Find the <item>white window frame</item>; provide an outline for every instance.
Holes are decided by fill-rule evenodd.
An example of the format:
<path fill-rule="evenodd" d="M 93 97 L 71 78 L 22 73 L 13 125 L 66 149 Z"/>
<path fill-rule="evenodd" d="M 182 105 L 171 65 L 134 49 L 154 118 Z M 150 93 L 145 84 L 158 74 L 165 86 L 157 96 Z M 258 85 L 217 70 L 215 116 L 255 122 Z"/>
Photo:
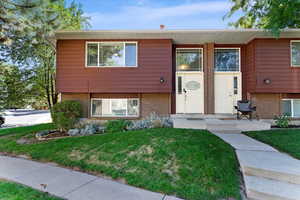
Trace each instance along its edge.
<path fill-rule="evenodd" d="M 288 101 L 286 100 L 291 101 L 291 117 L 295 118 L 293 117 L 295 117 L 294 114 L 294 100 L 300 100 L 300 99 L 281 99 L 281 101 Z M 295 116 L 298 118 L 299 118 L 299 116 Z M 282 114 L 284 114 L 283 112 Z"/>
<path fill-rule="evenodd" d="M 90 105 L 91 103 L 90 107 L 90 111 L 91 117 L 96 117 L 111 118 L 115 117 L 120 118 L 138 118 L 140 115 L 140 99 L 138 98 L 91 98 Z M 137 100 L 138 104 L 138 114 L 136 115 L 128 115 L 128 110 L 126 110 L 126 116 L 114 115 L 104 116 L 106 115 L 93 115 L 92 109 L 93 105 L 93 103 L 92 105 L 93 100 L 110 100 L 109 104 L 110 106 L 110 112 L 112 108 L 112 100 L 119 100 L 121 99 L 125 99 L 127 100 L 126 103 L 126 108 L 128 108 L 128 100 L 133 100 Z"/>
<path fill-rule="evenodd" d="M 292 62 L 293 59 L 292 58 L 293 54 L 292 56 L 292 43 L 300 43 L 300 40 L 291 40 L 290 43 L 290 66 L 293 67 L 300 67 L 300 63 L 299 65 L 294 65 Z"/>
<path fill-rule="evenodd" d="M 236 49 L 238 50 L 239 58 L 239 62 L 238 71 L 215 71 L 213 72 L 217 73 L 234 73 L 241 72 L 241 48 L 239 47 L 217 47 L 219 48 L 214 48 L 214 53 L 215 55 L 215 50 L 220 49 Z M 215 70 L 215 64 L 216 64 L 214 60 L 214 70 Z"/>
<path fill-rule="evenodd" d="M 175 56 L 176 68 L 176 72 L 181 73 L 192 73 L 203 72 L 204 68 L 203 64 L 204 64 L 203 52 L 203 48 L 195 48 L 192 47 L 188 48 L 176 48 Z M 201 65 L 201 70 L 199 71 L 177 71 L 177 49 L 193 49 L 200 50 L 201 58 L 201 63 L 200 61 Z"/>
<path fill-rule="evenodd" d="M 126 67 L 130 68 L 134 67 L 138 67 L 138 42 L 136 41 L 109 41 L 101 42 L 87 41 L 85 47 L 85 67 L 90 68 L 96 67 L 105 68 L 122 68 Z M 126 53 L 126 49 L 125 51 L 126 44 L 135 44 L 136 46 L 136 65 L 134 66 L 125 66 L 127 65 L 121 66 L 100 66 L 99 63 L 99 56 L 100 50 L 99 45 L 102 44 L 106 44 L 108 43 L 123 43 L 123 47 L 124 51 L 123 53 L 124 57 L 124 63 L 125 65 Z M 97 66 L 90 66 L 87 64 L 88 52 L 88 44 L 97 44 L 98 49 L 98 53 Z"/>

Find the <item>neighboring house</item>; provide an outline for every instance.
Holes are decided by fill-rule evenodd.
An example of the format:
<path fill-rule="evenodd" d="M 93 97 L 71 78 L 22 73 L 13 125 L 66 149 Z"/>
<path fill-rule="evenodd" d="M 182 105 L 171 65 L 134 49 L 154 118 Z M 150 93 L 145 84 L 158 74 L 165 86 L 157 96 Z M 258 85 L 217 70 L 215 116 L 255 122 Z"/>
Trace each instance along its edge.
<path fill-rule="evenodd" d="M 109 119 L 117 117 L 134 118 L 144 117 L 153 112 L 163 115 L 179 113 L 201 113 L 205 114 L 224 113 L 235 113 L 234 106 L 239 99 L 250 99 L 257 107 L 257 114 L 262 118 L 271 118 L 281 113 L 289 113 L 294 117 L 300 117 L 300 29 L 292 29 L 284 31 L 279 39 L 275 39 L 268 33 L 261 30 L 247 29 L 241 30 L 160 30 L 116 31 L 64 31 L 56 33 L 57 57 L 57 89 L 61 94 L 61 100 L 78 100 L 83 104 L 84 117 Z"/>

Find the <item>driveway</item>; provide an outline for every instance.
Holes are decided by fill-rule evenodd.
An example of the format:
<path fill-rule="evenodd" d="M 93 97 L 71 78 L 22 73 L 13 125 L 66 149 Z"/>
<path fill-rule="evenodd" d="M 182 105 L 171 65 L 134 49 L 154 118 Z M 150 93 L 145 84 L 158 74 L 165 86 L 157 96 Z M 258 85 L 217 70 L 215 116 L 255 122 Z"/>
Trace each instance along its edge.
<path fill-rule="evenodd" d="M 2 127 L 4 128 L 21 126 L 25 126 L 38 124 L 43 123 L 48 123 L 52 121 L 51 118 L 51 116 L 49 110 L 30 110 L 22 109 L 18 109 L 16 110 L 6 110 L 4 111 L 5 123 Z"/>

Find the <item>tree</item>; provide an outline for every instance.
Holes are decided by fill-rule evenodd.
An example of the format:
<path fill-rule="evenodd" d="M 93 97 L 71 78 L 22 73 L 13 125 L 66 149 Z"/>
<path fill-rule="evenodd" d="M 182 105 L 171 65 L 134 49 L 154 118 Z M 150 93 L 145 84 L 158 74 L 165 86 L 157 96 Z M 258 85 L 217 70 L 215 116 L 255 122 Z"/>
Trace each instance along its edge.
<path fill-rule="evenodd" d="M 1 0 L 0 3 L 0 42 L 5 42 L 10 43 L 14 36 L 12 35 L 17 34 L 21 36 L 25 36 L 28 33 L 33 21 L 40 15 L 39 12 L 46 9 L 49 5 L 51 1 L 45 0 Z M 52 0 L 53 2 L 56 0 Z"/>
<path fill-rule="evenodd" d="M 1 64 L 0 81 L 0 87 L 1 89 L 0 94 L 0 98 L 2 109 L 4 108 L 8 109 L 9 108 L 23 108 L 27 103 L 27 98 L 29 95 L 29 91 L 30 89 L 26 83 L 27 83 L 28 74 L 27 72 L 20 69 L 16 66 L 11 65 L 7 65 Z"/>
<path fill-rule="evenodd" d="M 8 12 L 4 12 L 4 17 L 2 17 L 4 24 L 0 29 L 4 31 L 3 43 L 0 44 L 0 51 L 2 54 L 0 57 L 5 59 L 5 61 L 12 61 L 20 65 L 33 69 L 38 77 L 36 77 L 37 84 L 45 91 L 47 102 L 50 110 L 57 101 L 57 97 L 58 95 L 55 89 L 55 59 L 56 53 L 55 44 L 50 39 L 57 30 L 77 30 L 89 27 L 88 18 L 84 16 L 80 5 L 73 2 L 67 7 L 64 0 L 10 0 L 3 0 L 6 7 L 12 7 Z M 13 27 L 9 27 L 11 21 L 18 20 L 18 16 L 21 16 L 20 26 L 21 32 L 13 22 Z M 13 20 L 5 20 L 10 19 L 10 15 Z M 0 12 L 3 12 L 1 8 Z"/>
<path fill-rule="evenodd" d="M 238 28 L 262 28 L 268 31 L 271 31 L 274 36 L 279 37 L 281 31 L 287 28 L 300 28 L 300 0 L 230 0 L 233 4 L 230 11 L 224 18 L 229 18 L 235 13 L 242 10 L 242 15 L 237 21 L 230 24 L 231 25 Z"/>

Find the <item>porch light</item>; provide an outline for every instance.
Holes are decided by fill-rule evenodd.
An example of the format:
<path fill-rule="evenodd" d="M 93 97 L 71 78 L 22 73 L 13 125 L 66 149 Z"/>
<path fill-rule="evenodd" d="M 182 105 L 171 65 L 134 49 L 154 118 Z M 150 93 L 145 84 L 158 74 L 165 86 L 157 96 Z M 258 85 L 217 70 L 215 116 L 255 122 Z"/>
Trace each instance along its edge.
<path fill-rule="evenodd" d="M 264 84 L 268 85 L 271 84 L 271 80 L 269 79 L 265 79 L 263 80 Z"/>
<path fill-rule="evenodd" d="M 189 68 L 189 65 L 185 64 L 182 64 L 179 66 L 180 70 L 185 70 Z"/>

